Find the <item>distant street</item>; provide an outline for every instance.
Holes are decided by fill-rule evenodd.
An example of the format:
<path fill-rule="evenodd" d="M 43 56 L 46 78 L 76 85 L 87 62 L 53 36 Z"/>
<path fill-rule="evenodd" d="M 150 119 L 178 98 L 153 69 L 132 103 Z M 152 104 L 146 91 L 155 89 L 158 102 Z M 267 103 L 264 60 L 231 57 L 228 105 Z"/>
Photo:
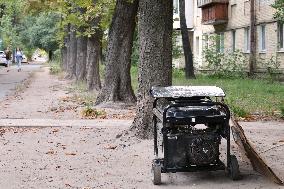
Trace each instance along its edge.
<path fill-rule="evenodd" d="M 4 97 L 12 93 L 13 89 L 14 91 L 16 87 L 17 86 L 29 77 L 32 72 L 35 71 L 39 70 L 41 66 L 41 64 L 23 64 L 21 73 L 17 71 L 17 67 L 14 65 L 13 64 L 10 68 L 9 66 L 9 72 L 7 72 L 7 68 L 3 66 L 0 67 L 0 101 L 4 99 Z"/>

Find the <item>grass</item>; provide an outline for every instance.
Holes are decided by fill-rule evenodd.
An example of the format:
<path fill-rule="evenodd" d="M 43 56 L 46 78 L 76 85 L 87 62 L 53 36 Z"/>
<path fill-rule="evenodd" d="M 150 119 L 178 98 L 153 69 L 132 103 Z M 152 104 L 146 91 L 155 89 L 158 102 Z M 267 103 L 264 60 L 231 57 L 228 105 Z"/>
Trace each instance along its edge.
<path fill-rule="evenodd" d="M 254 80 L 245 78 L 245 79 L 238 78 L 232 79 L 224 79 L 216 78 L 204 75 L 198 75 L 196 80 L 189 80 L 185 79 L 184 72 L 180 70 L 174 69 L 173 72 L 173 85 L 189 86 L 190 85 L 208 85 L 221 87 L 225 91 L 226 95 L 226 102 L 230 108 L 237 116 L 242 117 L 246 117 L 251 114 L 255 114 L 263 116 L 270 116 L 279 118 L 284 116 L 284 85 L 278 82 L 271 83 L 271 82 L 267 80 L 255 79 Z M 81 82 L 82 83 L 76 83 L 72 88 L 72 90 L 76 91 L 78 96 L 76 97 L 86 103 L 86 105 L 92 105 L 97 95 L 92 92 L 87 92 L 86 84 Z M 138 85 L 138 66 L 131 66 L 132 86 L 136 94 L 137 93 Z M 104 72 L 104 65 L 100 65 L 100 72 L 101 78 L 103 78 Z M 56 64 L 51 64 L 56 68 L 52 69 L 56 72 L 57 69 Z"/>
<path fill-rule="evenodd" d="M 189 86 L 190 85 L 208 85 L 221 87 L 225 91 L 226 95 L 226 102 L 230 107 L 235 114 L 240 117 L 246 117 L 251 114 L 257 114 L 263 116 L 269 116 L 278 117 L 284 116 L 284 85 L 278 82 L 272 83 L 266 80 L 256 79 L 255 80 L 249 79 L 238 79 L 240 78 L 232 79 L 223 79 L 202 75 L 198 75 L 196 80 L 189 80 L 185 79 L 184 72 L 180 70 L 173 70 L 173 85 Z M 132 84 L 136 93 L 137 91 L 137 67 L 132 67 L 131 71 L 132 77 Z"/>
<path fill-rule="evenodd" d="M 50 67 L 50 73 L 54 75 L 58 75 L 62 73 L 62 69 L 60 64 L 59 61 L 50 61 L 52 62 L 48 62 L 48 63 Z"/>

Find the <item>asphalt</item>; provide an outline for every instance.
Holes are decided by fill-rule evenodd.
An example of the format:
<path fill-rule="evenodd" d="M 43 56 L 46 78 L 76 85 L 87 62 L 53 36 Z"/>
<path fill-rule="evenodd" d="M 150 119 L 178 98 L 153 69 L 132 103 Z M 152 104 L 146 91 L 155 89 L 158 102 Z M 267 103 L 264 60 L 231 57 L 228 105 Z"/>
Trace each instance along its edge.
<path fill-rule="evenodd" d="M 7 96 L 13 94 L 13 92 L 17 87 L 19 85 L 25 80 L 29 78 L 32 72 L 40 70 L 41 64 L 23 64 L 22 67 L 22 71 L 18 72 L 16 65 L 13 65 L 8 68 L 7 68 L 3 66 L 0 67 L 0 101 L 4 99 Z"/>

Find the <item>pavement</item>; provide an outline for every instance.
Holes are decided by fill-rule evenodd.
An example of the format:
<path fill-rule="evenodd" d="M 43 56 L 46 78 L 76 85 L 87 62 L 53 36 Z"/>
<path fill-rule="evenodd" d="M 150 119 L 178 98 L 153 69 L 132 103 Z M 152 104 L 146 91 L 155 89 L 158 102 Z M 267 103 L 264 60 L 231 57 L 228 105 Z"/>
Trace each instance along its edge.
<path fill-rule="evenodd" d="M 24 64 L 22 67 L 22 71 L 18 72 L 17 69 L 16 65 L 13 65 L 8 68 L 4 67 L 0 67 L 0 101 L 4 99 L 7 96 L 13 94 L 13 92 L 19 84 L 23 83 L 22 82 L 30 77 L 32 72 L 39 70 L 41 66 L 40 64 Z M 6 71 L 9 70 L 9 72 Z"/>

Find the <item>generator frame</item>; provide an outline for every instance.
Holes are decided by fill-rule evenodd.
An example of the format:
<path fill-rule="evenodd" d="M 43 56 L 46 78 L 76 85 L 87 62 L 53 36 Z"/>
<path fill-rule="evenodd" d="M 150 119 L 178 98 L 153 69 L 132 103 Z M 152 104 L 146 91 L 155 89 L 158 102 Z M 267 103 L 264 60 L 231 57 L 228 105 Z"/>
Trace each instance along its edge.
<path fill-rule="evenodd" d="M 228 107 L 224 102 L 225 94 L 221 88 L 213 86 L 193 86 L 189 87 L 179 86 L 173 87 L 152 87 L 151 94 L 155 99 L 153 103 L 153 116 L 154 138 L 154 152 L 155 158 L 152 163 L 153 181 L 155 185 L 161 184 L 161 173 L 189 172 L 206 171 L 226 170 L 231 179 L 236 180 L 239 178 L 239 165 L 236 156 L 231 155 L 230 146 L 230 127 L 229 123 L 230 117 L 230 111 Z M 218 131 L 218 135 L 222 138 L 226 139 L 226 160 L 227 158 L 226 166 L 219 158 L 220 153 L 219 152 L 218 157 L 214 163 L 211 163 L 199 165 L 193 165 L 189 162 L 186 166 L 176 167 L 169 166 L 169 158 L 172 156 L 168 145 L 168 132 L 176 125 L 189 125 L 185 128 L 193 127 L 198 124 L 206 124 L 208 123 L 219 124 L 223 126 Z M 166 116 L 171 108 L 187 108 L 189 107 L 218 107 L 223 114 L 217 115 L 188 115 L 184 117 Z M 164 154 L 164 157 L 159 158 L 159 152 L 158 137 L 162 137 L 162 150 Z M 158 108 L 158 101 L 161 99 L 166 99 L 169 103 L 162 109 Z M 159 128 L 158 126 L 159 121 L 163 127 Z M 216 97 L 215 101 L 211 100 L 211 97 Z M 191 137 L 190 132 L 187 136 Z M 200 133 L 206 135 L 206 132 Z M 216 100 L 220 98 L 220 102 Z M 218 145 L 218 153 L 219 151 L 219 143 Z"/>

